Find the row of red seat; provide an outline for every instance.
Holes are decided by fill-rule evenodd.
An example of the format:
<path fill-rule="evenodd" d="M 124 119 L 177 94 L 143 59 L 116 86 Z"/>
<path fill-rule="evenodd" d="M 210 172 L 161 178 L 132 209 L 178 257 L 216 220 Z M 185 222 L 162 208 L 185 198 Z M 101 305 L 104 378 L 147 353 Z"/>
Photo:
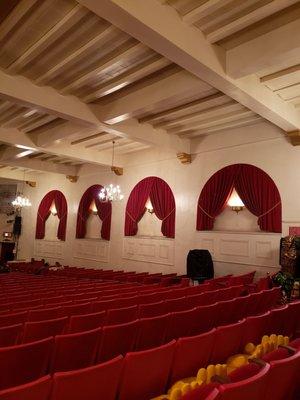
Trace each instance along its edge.
<path fill-rule="evenodd" d="M 103 311 L 111 309 L 130 307 L 160 302 L 157 306 L 163 312 L 181 311 L 199 305 L 211 304 L 217 301 L 228 300 L 241 295 L 243 291 L 243 286 L 235 286 L 233 287 L 191 295 L 183 296 L 182 295 L 189 292 L 189 288 L 183 288 L 170 291 L 163 291 L 150 293 L 129 297 L 123 297 L 97 301 L 97 298 L 91 298 L 81 299 L 72 303 L 72 300 L 62 301 L 67 298 L 62 298 L 60 302 L 50 303 L 48 301 L 60 301 L 56 298 L 45 300 L 43 306 L 39 303 L 40 299 L 16 303 L 23 308 L 11 307 L 13 311 L 5 310 L 0 311 L 0 326 L 4 326 L 13 323 L 18 323 L 38 318 L 46 319 L 67 316 Z M 8 305 L 3 305 L 3 308 L 8 307 Z M 153 313 L 156 308 L 153 305 Z"/>
<path fill-rule="evenodd" d="M 173 338 L 197 334 L 208 330 L 215 326 L 237 321 L 241 318 L 263 312 L 276 305 L 276 298 L 274 294 L 278 296 L 278 292 L 275 288 L 261 293 L 260 297 L 253 294 L 245 297 L 237 297 L 231 300 L 220 301 L 206 306 L 199 306 L 184 310 L 166 310 L 166 307 L 171 305 L 173 301 L 157 303 L 146 305 L 136 306 L 99 312 L 91 314 L 73 315 L 70 319 L 53 314 L 51 319 L 28 322 L 23 325 L 21 320 L 17 321 L 15 317 L 24 318 L 23 313 L 13 315 L 14 319 L 6 320 L 7 325 L 0 329 L 0 346 L 11 346 L 20 342 L 24 343 L 62 334 L 82 332 L 106 326 L 105 331 L 109 335 L 119 335 L 121 347 L 117 345 L 115 351 L 118 355 L 118 349 L 126 347 L 127 351 L 135 349 L 141 349 L 159 345 Z M 47 311 L 59 312 L 59 308 Z M 136 334 L 139 339 L 135 342 Z M 29 318 L 33 316 L 29 312 Z M 125 323 L 135 322 L 128 325 Z M 108 327 L 114 325 L 113 329 Z M 109 353 L 111 358 L 111 347 Z M 38 312 L 34 309 L 33 313 Z"/>
<path fill-rule="evenodd" d="M 227 302 L 221 302 L 211 306 L 200 307 L 184 312 L 169 314 L 163 316 L 132 321 L 126 324 L 114 325 L 74 334 L 56 335 L 54 341 L 50 338 L 26 344 L 0 348 L 0 383 L 2 368 L 8 368 L 13 376 L 19 364 L 26 366 L 26 370 L 29 371 L 29 365 L 35 370 L 47 365 L 47 369 L 51 358 L 50 372 L 61 371 L 83 368 L 90 365 L 96 361 L 104 361 L 112 358 L 117 355 L 126 353 L 134 350 L 138 351 L 161 345 L 174 338 L 200 334 L 215 326 L 227 324 L 236 321 L 241 317 L 246 316 L 226 314 Z M 294 331 L 295 318 L 290 318 L 289 323 L 282 325 L 281 321 L 288 322 L 281 317 L 288 311 L 291 315 L 296 308 L 292 305 L 272 310 L 267 326 L 259 330 L 255 324 L 255 331 L 260 334 L 274 329 L 273 333 L 286 333 Z M 236 345 L 237 341 L 224 342 L 225 335 L 223 331 L 224 336 L 219 337 L 218 342 L 226 349 L 229 343 Z M 247 341 L 251 340 L 254 332 L 250 334 L 243 324 L 243 337 L 247 332 Z M 50 329 L 43 326 L 42 333 L 46 336 L 50 336 Z M 211 350 L 211 346 L 206 346 L 202 349 L 207 352 Z M 223 306 L 217 316 L 217 311 L 221 304 Z M 1 385 L 6 385 L 4 380 Z"/>
<path fill-rule="evenodd" d="M 33 274 L 40 271 L 45 275 L 75 277 L 81 279 L 96 279 L 128 282 L 151 283 L 159 282 L 163 284 L 176 283 L 187 277 L 183 275 L 178 276 L 177 273 L 172 273 L 168 274 L 143 272 L 130 271 L 106 269 L 106 270 L 101 269 L 78 267 L 73 267 L 65 266 L 62 268 L 46 269 L 40 270 L 43 266 L 43 262 L 39 261 L 34 261 L 32 262 L 15 262 L 10 264 L 12 271 L 18 271 Z"/>
<path fill-rule="evenodd" d="M 300 326 L 299 318 L 300 302 L 291 304 L 282 309 L 276 310 L 254 317 L 249 317 L 234 324 L 223 326 L 200 335 L 174 340 L 161 346 L 147 350 L 127 353 L 124 360 L 121 355 L 108 362 L 69 372 L 60 372 L 43 378 L 22 388 L 10 389 L 15 397 L 6 397 L 7 391 L 0 392 L 1 400 L 13 399 L 18 400 L 65 400 L 69 399 L 80 400 L 86 399 L 93 400 L 101 398 L 108 400 L 146 400 L 166 392 L 169 386 L 176 380 L 195 375 L 200 367 L 204 367 L 211 363 L 222 363 L 230 356 L 239 352 L 248 341 L 259 342 L 263 334 L 293 334 Z M 14 347 L 19 351 L 13 354 L 11 348 L 0 349 L 0 388 L 21 385 L 40 378 L 47 373 L 53 339 L 49 338 L 39 342 Z M 83 356 L 74 351 L 68 354 L 74 360 Z M 229 397 L 233 400 L 250 397 Z M 37 363 L 28 362 L 29 356 Z M 67 362 L 67 354 L 61 362 Z M 89 350 L 89 343 L 86 343 L 86 350 Z M 258 399 L 252 393 L 251 399 Z M 282 398 L 272 397 L 273 400 Z M 282 315 L 275 313 L 280 311 Z"/>

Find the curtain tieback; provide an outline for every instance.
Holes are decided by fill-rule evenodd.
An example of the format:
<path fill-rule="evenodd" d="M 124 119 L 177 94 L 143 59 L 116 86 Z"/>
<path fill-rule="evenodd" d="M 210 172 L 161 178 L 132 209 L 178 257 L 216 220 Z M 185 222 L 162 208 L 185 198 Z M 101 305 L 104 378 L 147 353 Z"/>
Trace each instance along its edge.
<path fill-rule="evenodd" d="M 128 211 L 126 209 L 126 213 L 135 224 L 136 222 L 136 221 Z"/>
<path fill-rule="evenodd" d="M 199 203 L 198 206 L 204 214 L 210 218 L 210 219 L 214 220 L 216 218 L 212 216 L 205 211 L 200 205 Z"/>
<path fill-rule="evenodd" d="M 175 208 L 173 208 L 169 214 L 164 218 L 163 217 L 162 222 L 166 220 L 175 210 Z"/>
<path fill-rule="evenodd" d="M 259 219 L 263 217 L 268 214 L 281 204 L 281 201 L 280 201 L 277 203 L 271 208 L 269 210 L 258 216 L 258 220 Z"/>

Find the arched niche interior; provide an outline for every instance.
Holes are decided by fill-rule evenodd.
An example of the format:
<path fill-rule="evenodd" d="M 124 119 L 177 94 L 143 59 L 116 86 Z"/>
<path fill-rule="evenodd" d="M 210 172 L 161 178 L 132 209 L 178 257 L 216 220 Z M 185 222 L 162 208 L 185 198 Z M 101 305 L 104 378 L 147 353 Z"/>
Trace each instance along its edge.
<path fill-rule="evenodd" d="M 76 238 L 80 239 L 85 238 L 101 238 L 105 240 L 110 240 L 111 220 L 111 215 L 112 207 L 111 202 L 102 202 L 99 198 L 99 194 L 103 186 L 99 185 L 91 185 L 84 193 L 80 201 L 77 215 Z M 97 225 L 99 230 L 97 236 Z"/>
<path fill-rule="evenodd" d="M 68 208 L 66 199 L 64 195 L 61 191 L 56 190 L 52 190 L 46 194 L 40 203 L 37 214 L 36 231 L 36 239 L 44 239 L 46 231 L 46 223 L 49 224 L 49 229 L 47 233 L 50 235 L 49 239 L 54 239 L 54 229 L 56 229 L 56 238 L 60 240 L 65 241 L 66 236 L 67 216 L 68 212 Z"/>
<path fill-rule="evenodd" d="M 201 192 L 198 200 L 196 229 L 200 231 L 207 230 L 213 230 L 216 218 L 223 212 L 234 189 L 235 189 L 248 211 L 256 217 L 257 223 L 259 230 L 267 232 L 275 232 L 280 233 L 282 229 L 282 211 L 280 194 L 276 185 L 270 176 L 261 169 L 255 166 L 247 164 L 235 164 L 226 167 L 216 172 L 207 182 L 204 186 Z M 227 208 L 226 212 L 229 212 Z"/>
<path fill-rule="evenodd" d="M 126 207 L 125 224 L 125 228 L 124 230 L 125 236 L 135 236 L 138 232 L 138 225 L 141 220 L 147 211 L 146 204 L 150 200 L 153 208 L 153 212 L 157 218 L 161 221 L 160 229 L 163 236 L 170 238 L 175 238 L 175 214 L 176 212 L 174 195 L 168 184 L 160 178 L 151 176 L 143 179 L 134 187 L 130 194 Z"/>

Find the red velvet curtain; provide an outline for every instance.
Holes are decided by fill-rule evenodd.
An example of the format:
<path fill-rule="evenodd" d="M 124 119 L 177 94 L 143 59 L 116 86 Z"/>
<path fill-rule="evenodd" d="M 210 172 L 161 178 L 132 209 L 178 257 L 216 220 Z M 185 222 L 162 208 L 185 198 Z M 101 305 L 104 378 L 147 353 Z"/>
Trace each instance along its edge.
<path fill-rule="evenodd" d="M 65 197 L 62 192 L 57 190 L 53 190 L 46 194 L 42 200 L 39 206 L 38 210 L 36 226 L 36 239 L 43 239 L 45 236 L 45 225 L 46 221 L 50 214 L 50 209 L 53 202 L 54 201 L 57 212 L 57 215 L 60 221 L 58 227 L 57 238 L 63 241 L 65 241 L 66 234 L 67 216 L 68 211 L 67 204 Z"/>
<path fill-rule="evenodd" d="M 282 230 L 281 225 L 282 221 L 281 210 L 281 201 L 279 191 L 271 178 L 261 169 L 243 163 L 240 167 L 239 173 L 235 181 L 235 187 L 240 197 L 248 210 L 253 214 L 258 217 L 258 225 L 262 231 L 275 232 L 280 233 Z"/>
<path fill-rule="evenodd" d="M 279 192 L 273 180 L 262 170 L 252 165 L 244 164 L 234 164 L 220 170 L 211 177 L 205 185 L 201 193 L 198 201 L 197 220 L 197 230 L 212 230 L 215 218 L 222 212 L 227 203 L 233 189 L 235 187 L 241 199 L 249 211 L 258 217 L 258 224 L 261 230 L 269 232 L 281 232 L 281 201 Z"/>
<path fill-rule="evenodd" d="M 205 185 L 198 200 L 197 223 L 197 230 L 212 230 L 213 228 L 215 218 L 222 212 L 226 205 L 233 190 L 234 178 L 238 169 L 237 165 L 231 165 L 231 166 L 224 168 L 213 175 Z"/>
<path fill-rule="evenodd" d="M 79 206 L 77 215 L 76 238 L 84 238 L 86 234 L 86 223 L 88 218 L 90 214 L 90 208 L 92 201 L 95 201 L 96 206 L 98 215 L 102 222 L 101 234 L 101 238 L 106 240 L 110 240 L 111 220 L 111 211 L 112 209 L 111 202 L 101 202 L 99 199 L 99 194 L 102 188 L 102 185 L 93 185 L 86 190 L 81 199 Z"/>
<path fill-rule="evenodd" d="M 150 193 L 150 199 L 153 206 L 153 209 L 156 215 L 162 222 L 161 231 L 163 235 L 167 237 L 174 238 L 175 236 L 175 200 L 172 191 L 168 185 L 163 180 L 159 178 L 155 178 Z"/>
<path fill-rule="evenodd" d="M 146 210 L 145 205 L 149 196 L 155 177 L 149 177 L 142 180 L 135 186 L 131 192 L 126 206 L 125 227 L 125 236 L 136 236 L 138 229 L 138 223 L 144 214 Z"/>
<path fill-rule="evenodd" d="M 135 186 L 130 194 L 126 207 L 125 226 L 125 236 L 133 236 L 137 234 L 138 228 L 138 223 L 144 214 L 146 210 L 145 206 L 148 198 L 150 197 L 154 211 L 157 216 L 162 222 L 161 232 L 162 232 L 164 236 L 171 238 L 175 238 L 175 202 L 173 194 L 170 188 L 165 181 L 157 177 L 149 177 L 142 180 Z"/>

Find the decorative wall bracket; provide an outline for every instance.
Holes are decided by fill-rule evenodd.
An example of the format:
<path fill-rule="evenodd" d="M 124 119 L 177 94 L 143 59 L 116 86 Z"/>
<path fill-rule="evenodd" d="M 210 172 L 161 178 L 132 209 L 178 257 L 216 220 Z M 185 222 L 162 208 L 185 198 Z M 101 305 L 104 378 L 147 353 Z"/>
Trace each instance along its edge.
<path fill-rule="evenodd" d="M 123 174 L 123 168 L 121 167 L 111 166 L 111 171 L 113 172 L 118 176 L 124 175 Z"/>
<path fill-rule="evenodd" d="M 31 187 L 36 187 L 36 182 L 34 181 L 25 181 L 25 183 Z"/>
<path fill-rule="evenodd" d="M 287 135 L 290 139 L 291 144 L 294 146 L 299 146 L 300 144 L 300 132 L 299 130 L 297 131 L 288 132 L 286 133 Z"/>
<path fill-rule="evenodd" d="M 70 182 L 75 183 L 77 182 L 79 178 L 78 176 L 68 175 L 66 177 Z"/>
<path fill-rule="evenodd" d="M 177 153 L 177 157 L 182 164 L 190 164 L 192 162 L 191 158 L 191 154 L 186 153 L 182 152 L 183 153 Z"/>

